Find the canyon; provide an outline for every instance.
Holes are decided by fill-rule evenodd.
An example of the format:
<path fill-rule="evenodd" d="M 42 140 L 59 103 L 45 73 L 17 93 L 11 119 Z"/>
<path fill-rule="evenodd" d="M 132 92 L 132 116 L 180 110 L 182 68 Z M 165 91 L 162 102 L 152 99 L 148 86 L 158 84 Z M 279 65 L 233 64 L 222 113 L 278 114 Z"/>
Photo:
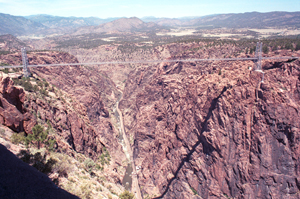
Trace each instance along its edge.
<path fill-rule="evenodd" d="M 124 189 L 123 178 L 130 163 L 132 168 L 132 184 L 131 191 L 139 198 L 299 198 L 300 183 L 299 174 L 299 136 L 300 60 L 263 60 L 264 78 L 262 82 L 262 73 L 254 70 L 255 65 L 254 61 L 174 62 L 164 62 L 156 64 L 119 64 L 42 67 L 30 68 L 32 75 L 30 82 L 37 85 L 48 83 L 49 94 L 40 96 L 17 85 L 14 76 L 22 75 L 20 70 L 2 75 L 0 91 L 1 95 L 0 123 L 15 133 L 24 132 L 29 135 L 33 126 L 39 122 L 47 127 L 49 123 L 55 131 L 57 146 L 55 152 L 79 159 L 78 156 L 98 162 L 99 156 L 108 151 L 111 159 L 107 165 L 103 166 L 103 171 L 96 172 L 98 184 L 105 184 L 97 191 L 105 197 L 117 198 Z M 28 52 L 28 64 L 72 63 L 110 61 L 161 60 L 207 58 L 254 57 L 249 51 L 257 42 L 250 40 L 244 41 L 205 39 L 171 42 L 148 48 L 137 48 L 124 44 L 102 45 L 88 49 L 77 47 L 65 47 L 58 51 L 54 49 L 57 45 L 54 40 L 48 38 L 41 41 L 31 41 L 26 44 L 34 49 L 50 49 L 46 51 L 37 50 Z M 291 56 L 300 57 L 300 50 L 295 50 L 298 40 L 265 40 L 263 44 L 268 44 L 268 51 L 262 55 L 272 57 Z M 7 65 L 21 65 L 21 55 L 16 48 L 15 52 L 0 54 L 0 62 Z M 60 175 L 59 180 L 61 188 L 72 180 L 68 177 Z M 280 47 L 291 41 L 293 50 Z M 90 179 L 95 179 L 91 173 Z"/>

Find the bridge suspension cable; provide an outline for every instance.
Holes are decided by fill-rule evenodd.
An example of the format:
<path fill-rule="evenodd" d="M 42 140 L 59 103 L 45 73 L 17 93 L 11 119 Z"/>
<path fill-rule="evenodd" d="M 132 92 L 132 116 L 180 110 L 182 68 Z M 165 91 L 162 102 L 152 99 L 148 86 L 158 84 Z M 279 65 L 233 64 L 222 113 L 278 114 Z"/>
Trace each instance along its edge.
<path fill-rule="evenodd" d="M 26 67 L 38 67 L 57 66 L 65 66 L 84 65 L 96 65 L 115 64 L 125 64 L 144 63 L 152 63 L 171 62 L 196 62 L 205 61 L 209 62 L 214 61 L 245 61 L 258 60 L 258 58 L 254 57 L 252 58 L 220 58 L 200 59 L 177 59 L 171 60 L 173 59 L 157 60 L 147 60 L 127 61 L 112 61 L 98 62 L 78 63 L 68 63 L 48 64 L 26 65 L 28 66 Z M 295 59 L 299 59 L 299 57 L 262 57 L 261 60 L 272 60 Z M 0 66 L 0 69 L 9 68 L 19 68 L 24 66 L 22 65 L 16 65 L 14 66 Z"/>
<path fill-rule="evenodd" d="M 256 64 L 256 68 L 254 68 L 258 71 L 262 71 L 261 62 L 263 60 L 272 60 L 295 59 L 299 59 L 299 57 L 292 57 L 294 56 L 286 57 L 262 57 L 262 44 L 261 42 L 257 42 L 255 57 L 239 58 L 219 58 L 197 59 L 176 59 L 154 60 L 147 60 L 125 61 L 109 61 L 99 62 L 77 63 L 69 63 L 47 64 L 28 65 L 28 60 L 25 48 L 21 48 L 23 65 L 9 66 L 0 66 L 0 69 L 11 68 L 18 68 L 23 67 L 24 76 L 27 77 L 30 75 L 30 71 L 29 71 L 28 67 L 37 67 L 58 66 L 67 66 L 88 65 L 96 65 L 117 64 L 135 64 L 139 63 L 143 64 L 167 62 L 199 62 L 226 61 L 254 61 Z"/>

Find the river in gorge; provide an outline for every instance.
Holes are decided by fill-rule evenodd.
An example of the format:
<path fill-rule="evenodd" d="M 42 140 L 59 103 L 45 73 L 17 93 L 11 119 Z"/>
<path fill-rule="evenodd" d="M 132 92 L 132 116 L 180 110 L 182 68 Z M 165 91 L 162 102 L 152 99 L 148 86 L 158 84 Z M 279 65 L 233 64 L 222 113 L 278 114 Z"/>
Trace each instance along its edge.
<path fill-rule="evenodd" d="M 121 95 L 118 98 L 113 109 L 113 112 L 115 117 L 117 121 L 119 133 L 119 141 L 121 144 L 124 152 L 129 163 L 128 163 L 125 174 L 122 181 L 122 185 L 126 188 L 125 189 L 130 191 L 132 187 L 132 174 L 133 170 L 131 161 L 130 156 L 129 150 L 128 150 L 124 140 L 124 136 L 122 130 L 123 121 L 122 123 L 121 121 L 120 114 L 118 113 L 122 112 L 119 110 L 119 102 L 121 101 L 123 93 L 121 91 Z"/>

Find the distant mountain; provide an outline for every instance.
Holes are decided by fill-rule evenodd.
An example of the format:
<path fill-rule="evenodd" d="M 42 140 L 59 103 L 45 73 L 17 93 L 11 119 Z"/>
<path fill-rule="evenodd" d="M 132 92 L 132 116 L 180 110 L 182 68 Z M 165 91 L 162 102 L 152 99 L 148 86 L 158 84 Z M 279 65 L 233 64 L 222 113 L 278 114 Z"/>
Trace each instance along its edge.
<path fill-rule="evenodd" d="M 162 29 L 162 27 L 152 22 L 147 23 L 142 21 L 142 20 L 135 17 L 131 17 L 133 18 L 123 18 L 115 20 L 114 21 L 99 25 L 100 26 L 93 26 L 80 28 L 77 30 L 75 34 L 97 33 L 108 32 L 132 32 L 137 31 L 135 32 L 144 31 L 149 31 L 157 29 Z"/>
<path fill-rule="evenodd" d="M 153 22 L 159 25 L 166 26 L 178 26 L 187 25 L 191 25 L 192 23 L 191 21 L 195 19 L 199 19 L 207 17 L 215 16 L 219 14 L 213 14 L 215 15 L 197 16 L 182 17 L 178 18 L 157 18 L 153 16 L 146 17 L 140 18 L 145 22 Z"/>
<path fill-rule="evenodd" d="M 72 28 L 76 28 L 84 26 L 95 26 L 112 21 L 117 19 L 119 18 L 112 18 L 102 19 L 95 17 L 90 17 L 86 18 L 82 17 L 63 17 L 47 15 L 34 15 L 30 16 L 26 16 L 25 18 L 29 19 L 36 22 L 40 23 L 50 28 L 56 28 L 61 27 L 59 28 L 65 27 Z"/>
<path fill-rule="evenodd" d="M 122 32 L 145 31 L 161 30 L 165 26 L 171 27 L 186 26 L 208 26 L 212 28 L 219 28 L 223 27 L 230 28 L 256 28 L 279 27 L 295 27 L 300 28 L 300 12 L 271 12 L 267 13 L 251 12 L 250 13 L 228 14 L 221 14 L 198 17 L 167 18 L 146 17 L 142 20 L 135 17 L 129 18 L 113 18 L 103 19 L 92 17 L 87 18 L 67 17 L 62 17 L 47 15 L 36 15 L 24 17 L 14 16 L 7 14 L 0 14 L 0 35 L 11 34 L 15 36 L 32 35 L 38 35 L 69 34 L 83 34 L 90 33 L 113 32 Z"/>
<path fill-rule="evenodd" d="M 184 25 L 185 21 L 183 20 L 181 20 L 177 18 L 163 18 L 149 17 L 145 17 L 141 19 L 146 22 L 152 22 L 158 24 L 156 25 L 167 26 L 179 26 Z"/>
<path fill-rule="evenodd" d="M 281 27 L 286 26 L 290 27 L 292 26 L 296 27 L 300 27 L 300 12 L 271 12 L 265 13 L 253 12 L 248 13 L 232 14 L 223 14 L 196 19 L 189 21 L 190 25 L 209 25 L 215 27 L 239 28 L 256 28 L 277 27 Z"/>
<path fill-rule="evenodd" d="M 0 35 L 9 34 L 16 36 L 24 35 L 33 34 L 36 32 L 47 28 L 47 27 L 41 24 L 25 18 L 24 17 L 14 16 L 8 14 L 4 14 L 0 13 Z"/>
<path fill-rule="evenodd" d="M 300 12 L 271 12 L 265 13 L 253 12 L 248 13 L 230 14 L 221 14 L 211 15 L 200 17 L 194 17 L 188 18 L 190 17 L 180 18 L 162 18 L 148 17 L 142 19 L 148 22 L 153 22 L 159 25 L 166 26 L 207 26 L 216 27 L 239 28 L 255 28 L 278 27 L 289 26 L 300 27 Z"/>

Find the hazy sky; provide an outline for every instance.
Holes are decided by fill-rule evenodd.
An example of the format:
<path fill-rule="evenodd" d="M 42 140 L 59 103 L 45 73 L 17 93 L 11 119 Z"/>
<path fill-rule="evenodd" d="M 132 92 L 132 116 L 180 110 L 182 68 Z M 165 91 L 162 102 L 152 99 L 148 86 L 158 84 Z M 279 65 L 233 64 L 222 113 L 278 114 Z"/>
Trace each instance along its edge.
<path fill-rule="evenodd" d="M 203 16 L 204 15 L 226 13 L 239 13 L 256 11 L 260 12 L 281 11 L 300 11 L 300 0 L 236 0 L 146 0 L 81 0 L 0 0 L 0 13 L 3 13 L 20 16 L 25 16 L 39 14 L 46 14 L 58 16 L 65 16 L 88 17 L 93 16 L 102 18 L 115 17 L 142 17 L 146 16 L 165 17 Z"/>

